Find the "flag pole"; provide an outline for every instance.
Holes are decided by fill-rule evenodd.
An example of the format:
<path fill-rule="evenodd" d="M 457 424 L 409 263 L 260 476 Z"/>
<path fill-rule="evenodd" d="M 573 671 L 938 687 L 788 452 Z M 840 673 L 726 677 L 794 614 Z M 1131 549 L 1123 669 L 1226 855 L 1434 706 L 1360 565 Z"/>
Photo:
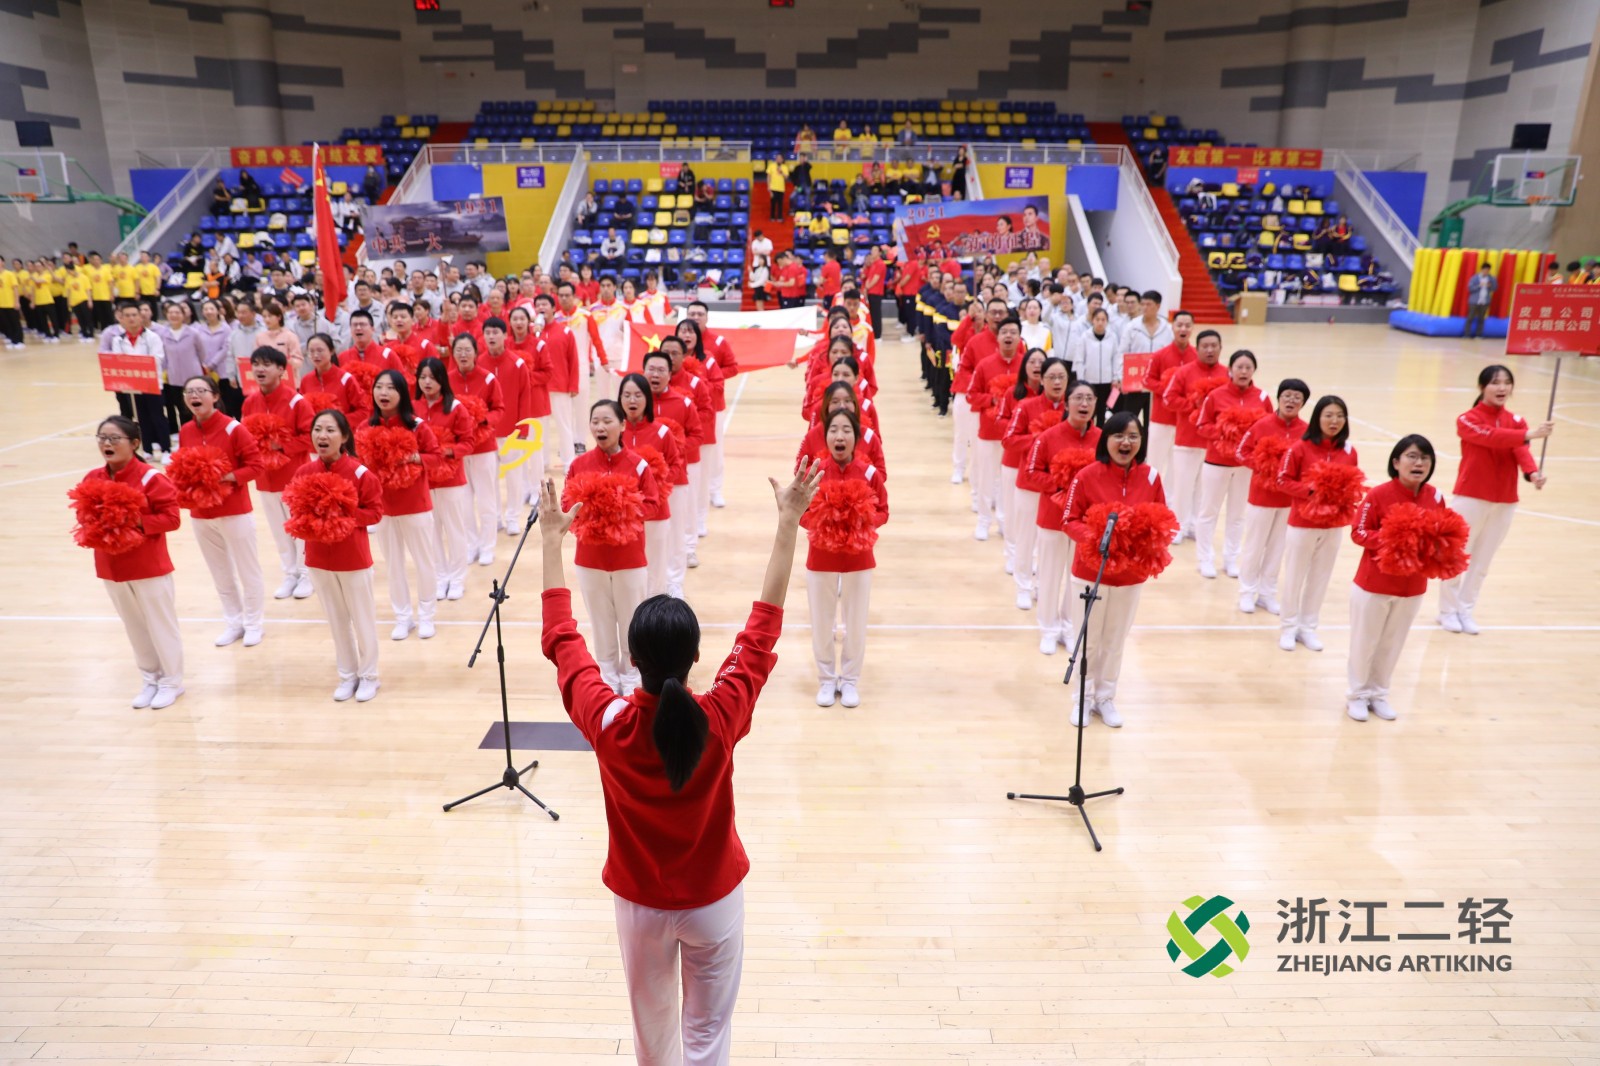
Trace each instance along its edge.
<path fill-rule="evenodd" d="M 1557 353 L 1556 362 L 1546 419 L 1547 423 L 1553 421 L 1553 417 L 1562 363 L 1563 356 Z M 1542 441 L 1538 469 L 1542 474 L 1550 437 L 1546 436 Z"/>

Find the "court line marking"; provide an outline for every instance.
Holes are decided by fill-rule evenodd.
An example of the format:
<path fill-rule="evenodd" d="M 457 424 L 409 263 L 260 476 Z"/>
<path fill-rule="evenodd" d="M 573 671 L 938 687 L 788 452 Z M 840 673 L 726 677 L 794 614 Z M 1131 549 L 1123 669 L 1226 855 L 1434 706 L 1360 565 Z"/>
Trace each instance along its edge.
<path fill-rule="evenodd" d="M 869 623 L 868 630 L 983 632 L 1038 632 L 1037 624 L 943 624 L 921 623 Z M 1148 632 L 1276 632 L 1280 627 L 1274 624 L 1135 625 L 1133 630 Z M 0 622 L 73 624 L 121 621 L 116 615 L 0 615 Z M 1592 625 L 1528 625 L 1482 626 L 1483 632 L 1577 633 L 1600 632 L 1600 624 Z M 287 618 L 266 620 L 267 625 L 304 625 L 327 626 L 326 619 Z M 449 620 L 435 619 L 435 627 L 481 628 L 482 620 Z M 701 622 L 700 628 L 738 630 L 747 626 L 746 622 Z M 181 624 L 225 624 L 223 617 L 179 617 Z M 505 620 L 504 627 L 542 629 L 542 621 Z M 809 622 L 784 622 L 784 629 L 810 629 Z M 1319 631 L 1346 631 L 1350 626 L 1334 624 L 1319 627 Z M 1439 629 L 1436 622 L 1414 624 L 1413 629 Z"/>
<path fill-rule="evenodd" d="M 0 482 L 0 489 L 34 483 L 57 478 L 75 475 L 82 475 L 87 468 L 80 467 L 69 470 L 6 482 Z"/>
<path fill-rule="evenodd" d="M 7 452 L 40 443 L 46 442 L 83 429 L 98 426 L 103 419 L 98 419 L 56 431 L 52 433 L 22 441 L 17 443 L 0 447 L 0 453 Z"/>
<path fill-rule="evenodd" d="M 725 439 L 743 393 L 750 379 L 749 375 L 753 371 L 745 371 L 739 375 L 741 379 L 732 401 L 726 409 L 727 417 L 724 421 L 719 440 Z"/>

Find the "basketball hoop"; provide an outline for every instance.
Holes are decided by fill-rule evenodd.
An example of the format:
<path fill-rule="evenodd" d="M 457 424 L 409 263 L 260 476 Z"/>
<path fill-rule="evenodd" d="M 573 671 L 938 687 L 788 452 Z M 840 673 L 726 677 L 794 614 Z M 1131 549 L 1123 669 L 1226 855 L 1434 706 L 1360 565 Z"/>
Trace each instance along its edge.
<path fill-rule="evenodd" d="M 1544 203 L 1550 199 L 1550 196 L 1539 194 L 1533 194 L 1525 196 L 1525 201 L 1528 206 L 1537 206 Z"/>
<path fill-rule="evenodd" d="M 36 193 L 18 191 L 14 192 L 0 193 L 0 200 L 16 208 L 23 220 L 32 221 L 32 206 L 38 198 Z"/>

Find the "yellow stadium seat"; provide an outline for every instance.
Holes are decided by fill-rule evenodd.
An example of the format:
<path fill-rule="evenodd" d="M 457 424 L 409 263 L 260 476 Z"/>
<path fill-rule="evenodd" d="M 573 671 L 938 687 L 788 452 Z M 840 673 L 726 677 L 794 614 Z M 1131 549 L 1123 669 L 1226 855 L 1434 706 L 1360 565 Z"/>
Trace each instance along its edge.
<path fill-rule="evenodd" d="M 607 137 L 615 136 L 617 131 L 617 126 L 610 124 L 606 124 L 602 126 L 602 136 Z"/>
<path fill-rule="evenodd" d="M 1264 230 L 1275 232 L 1282 229 L 1282 225 L 1278 214 L 1267 214 L 1262 219 L 1261 224 Z"/>
<path fill-rule="evenodd" d="M 677 134 L 678 128 L 676 124 L 668 123 L 663 126 L 663 134 L 671 136 Z"/>
<path fill-rule="evenodd" d="M 947 100 L 939 102 L 939 110 L 947 112 L 954 110 L 954 102 Z"/>
<path fill-rule="evenodd" d="M 644 187 L 645 192 L 653 194 L 661 192 L 663 187 L 662 179 L 658 177 L 646 179 Z"/>
<path fill-rule="evenodd" d="M 1260 194 L 1263 198 L 1272 197 L 1276 189 L 1275 183 L 1268 182 L 1260 189 Z"/>
<path fill-rule="evenodd" d="M 669 236 L 665 229 L 658 228 L 651 231 L 649 235 L 649 244 L 656 246 L 663 246 L 668 242 Z"/>
<path fill-rule="evenodd" d="M 973 105 L 973 109 L 991 113 L 997 112 L 999 108 L 998 102 L 993 100 L 989 100 L 976 103 Z"/>
<path fill-rule="evenodd" d="M 1159 115 L 1150 115 L 1149 120 L 1150 124 L 1158 128 L 1164 128 L 1167 120 L 1165 116 Z"/>
<path fill-rule="evenodd" d="M 970 111 L 969 102 L 964 100 L 954 101 L 954 109 L 959 112 L 965 112 Z"/>
<path fill-rule="evenodd" d="M 595 102 L 591 100 L 583 100 L 577 102 L 577 110 L 581 112 L 593 112 L 596 108 Z"/>
<path fill-rule="evenodd" d="M 939 135 L 945 137 L 953 137 L 955 133 L 955 128 L 953 124 L 947 123 L 939 125 Z"/>
<path fill-rule="evenodd" d="M 414 139 L 416 136 L 416 131 L 414 127 L 410 126 L 401 127 L 400 134 L 401 138 L 406 139 Z"/>
<path fill-rule="evenodd" d="M 1022 140 L 1022 144 L 1024 148 L 1032 148 L 1036 147 L 1036 139 L 1029 137 Z"/>
<path fill-rule="evenodd" d="M 794 222 L 796 226 L 808 226 L 812 219 L 812 214 L 808 211 L 799 211 L 794 214 Z"/>
<path fill-rule="evenodd" d="M 877 128 L 877 132 L 880 137 L 891 138 L 894 132 L 894 126 L 890 123 L 881 123 Z"/>
<path fill-rule="evenodd" d="M 1244 252 L 1240 251 L 1234 251 L 1228 254 L 1225 269 L 1234 270 L 1241 270 L 1246 268 L 1246 257 Z"/>
<path fill-rule="evenodd" d="M 659 197 L 658 206 L 664 210 L 673 210 L 679 206 L 679 197 L 675 194 L 664 194 Z M 692 197 L 686 195 L 682 199 L 692 202 Z"/>
<path fill-rule="evenodd" d="M 1305 202 L 1305 215 L 1321 216 L 1324 212 L 1323 205 L 1321 200 L 1310 200 Z"/>
<path fill-rule="evenodd" d="M 316 252 L 311 249 L 302 249 L 299 254 L 299 262 L 304 266 L 308 266 L 313 265 L 316 261 Z"/>
<path fill-rule="evenodd" d="M 532 147 L 536 145 L 536 140 L 532 137 L 522 137 L 519 144 L 523 147 Z"/>
<path fill-rule="evenodd" d="M 722 138 L 719 136 L 713 136 L 706 139 L 706 144 L 713 146 L 720 146 L 722 143 Z"/>
<path fill-rule="evenodd" d="M 552 110 L 552 102 L 550 101 L 540 100 L 535 103 L 536 112 L 544 112 Z"/>
<path fill-rule="evenodd" d="M 1078 138 L 1069 138 L 1067 142 L 1068 147 L 1073 148 L 1082 148 L 1082 141 Z"/>
<path fill-rule="evenodd" d="M 1198 147 L 1208 147 L 1212 146 L 1212 142 L 1208 141 L 1202 141 L 1198 142 Z"/>
<path fill-rule="evenodd" d="M 1159 131 L 1154 127 L 1146 127 L 1143 131 L 1143 140 L 1152 141 L 1159 139 Z"/>
<path fill-rule="evenodd" d="M 1222 183 L 1221 192 L 1223 196 L 1230 197 L 1237 197 L 1241 194 L 1238 184 L 1233 182 Z"/>
<path fill-rule="evenodd" d="M 415 127 L 416 137 L 420 139 L 425 139 L 431 137 L 432 127 L 424 125 Z"/>
<path fill-rule="evenodd" d="M 649 114 L 649 122 L 658 124 L 666 121 L 667 116 L 665 112 L 656 111 Z"/>
<path fill-rule="evenodd" d="M 834 228 L 831 232 L 831 240 L 833 244 L 842 246 L 847 245 L 850 241 L 850 230 L 845 228 Z"/>
<path fill-rule="evenodd" d="M 654 221 L 653 223 L 655 227 L 669 227 L 672 223 L 672 211 L 657 211 L 654 216 Z"/>
<path fill-rule="evenodd" d="M 557 128 L 557 137 L 562 138 L 566 138 L 570 137 L 572 130 L 571 125 L 563 124 Z"/>
<path fill-rule="evenodd" d="M 672 223 L 674 227 L 687 227 L 691 222 L 691 216 L 689 210 L 685 207 L 681 207 L 673 212 L 672 219 Z"/>
<path fill-rule="evenodd" d="M 1207 265 L 1208 269 L 1219 270 L 1224 268 L 1227 261 L 1228 253 L 1224 251 L 1211 251 L 1207 257 Z"/>
<path fill-rule="evenodd" d="M 1272 231 L 1264 230 L 1259 235 L 1256 243 L 1260 246 L 1271 248 L 1275 243 L 1275 237 Z"/>
<path fill-rule="evenodd" d="M 347 183 L 343 181 L 335 181 L 330 186 L 330 194 L 333 196 L 343 196 L 349 189 Z"/>
<path fill-rule="evenodd" d="M 359 138 L 349 138 L 345 143 L 349 146 L 360 146 L 361 142 Z"/>
<path fill-rule="evenodd" d="M 485 146 L 490 143 L 489 138 L 480 136 L 474 139 L 474 144 L 478 146 Z"/>
<path fill-rule="evenodd" d="M 895 111 L 892 115 L 892 122 L 896 124 L 904 122 L 907 117 L 908 113 L 904 111 Z"/>
<path fill-rule="evenodd" d="M 400 126 L 410 125 L 410 117 L 407 113 L 406 115 L 395 115 L 395 123 Z"/>
<path fill-rule="evenodd" d="M 1338 288 L 1340 292 L 1351 293 L 1360 292 L 1357 275 L 1350 273 L 1345 273 L 1338 276 Z"/>
<path fill-rule="evenodd" d="M 635 245 L 640 245 L 647 244 L 649 240 L 649 231 L 645 228 L 637 228 L 630 231 L 629 239 L 629 243 Z"/>
<path fill-rule="evenodd" d="M 1001 136 L 1000 126 L 991 124 L 985 126 L 985 134 L 990 137 L 997 137 Z"/>
<path fill-rule="evenodd" d="M 187 289 L 199 289 L 204 283 L 204 274 L 200 272 L 189 272 L 186 276 L 184 286 Z"/>
<path fill-rule="evenodd" d="M 663 131 L 662 125 L 658 123 L 652 123 L 647 126 L 646 131 L 647 136 L 654 137 L 659 137 Z"/>
<path fill-rule="evenodd" d="M 549 116 L 541 112 L 533 115 L 532 124 L 535 126 L 543 126 L 549 124 Z"/>
<path fill-rule="evenodd" d="M 1293 246 L 1296 251 L 1309 251 L 1311 248 L 1311 235 L 1301 232 L 1294 235 L 1293 242 Z"/>
<path fill-rule="evenodd" d="M 242 250 L 247 250 L 255 247 L 256 239 L 255 234 L 251 232 L 244 232 L 239 234 L 235 242 L 236 246 Z"/>
<path fill-rule="evenodd" d="M 1302 215 L 1306 213 L 1304 201 L 1296 199 L 1297 200 L 1290 200 L 1287 205 L 1288 213 L 1292 215 Z"/>

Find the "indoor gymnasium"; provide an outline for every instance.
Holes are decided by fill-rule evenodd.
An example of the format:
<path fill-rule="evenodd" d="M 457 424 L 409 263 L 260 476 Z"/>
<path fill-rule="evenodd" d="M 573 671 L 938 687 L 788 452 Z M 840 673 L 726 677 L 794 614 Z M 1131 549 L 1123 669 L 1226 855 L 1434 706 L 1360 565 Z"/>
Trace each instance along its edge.
<path fill-rule="evenodd" d="M 1356 1063 L 1574 1066 L 1599 1059 L 1600 707 L 1600 202 L 1581 182 L 1600 145 L 1596 0 L 1248 0 L 1241 4 L 874 0 L 10 0 L 0 3 L 0 494 L 6 525 L 0 633 L 14 676 L 0 729 L 0 1061 L 96 1064 L 687 1064 Z"/>

